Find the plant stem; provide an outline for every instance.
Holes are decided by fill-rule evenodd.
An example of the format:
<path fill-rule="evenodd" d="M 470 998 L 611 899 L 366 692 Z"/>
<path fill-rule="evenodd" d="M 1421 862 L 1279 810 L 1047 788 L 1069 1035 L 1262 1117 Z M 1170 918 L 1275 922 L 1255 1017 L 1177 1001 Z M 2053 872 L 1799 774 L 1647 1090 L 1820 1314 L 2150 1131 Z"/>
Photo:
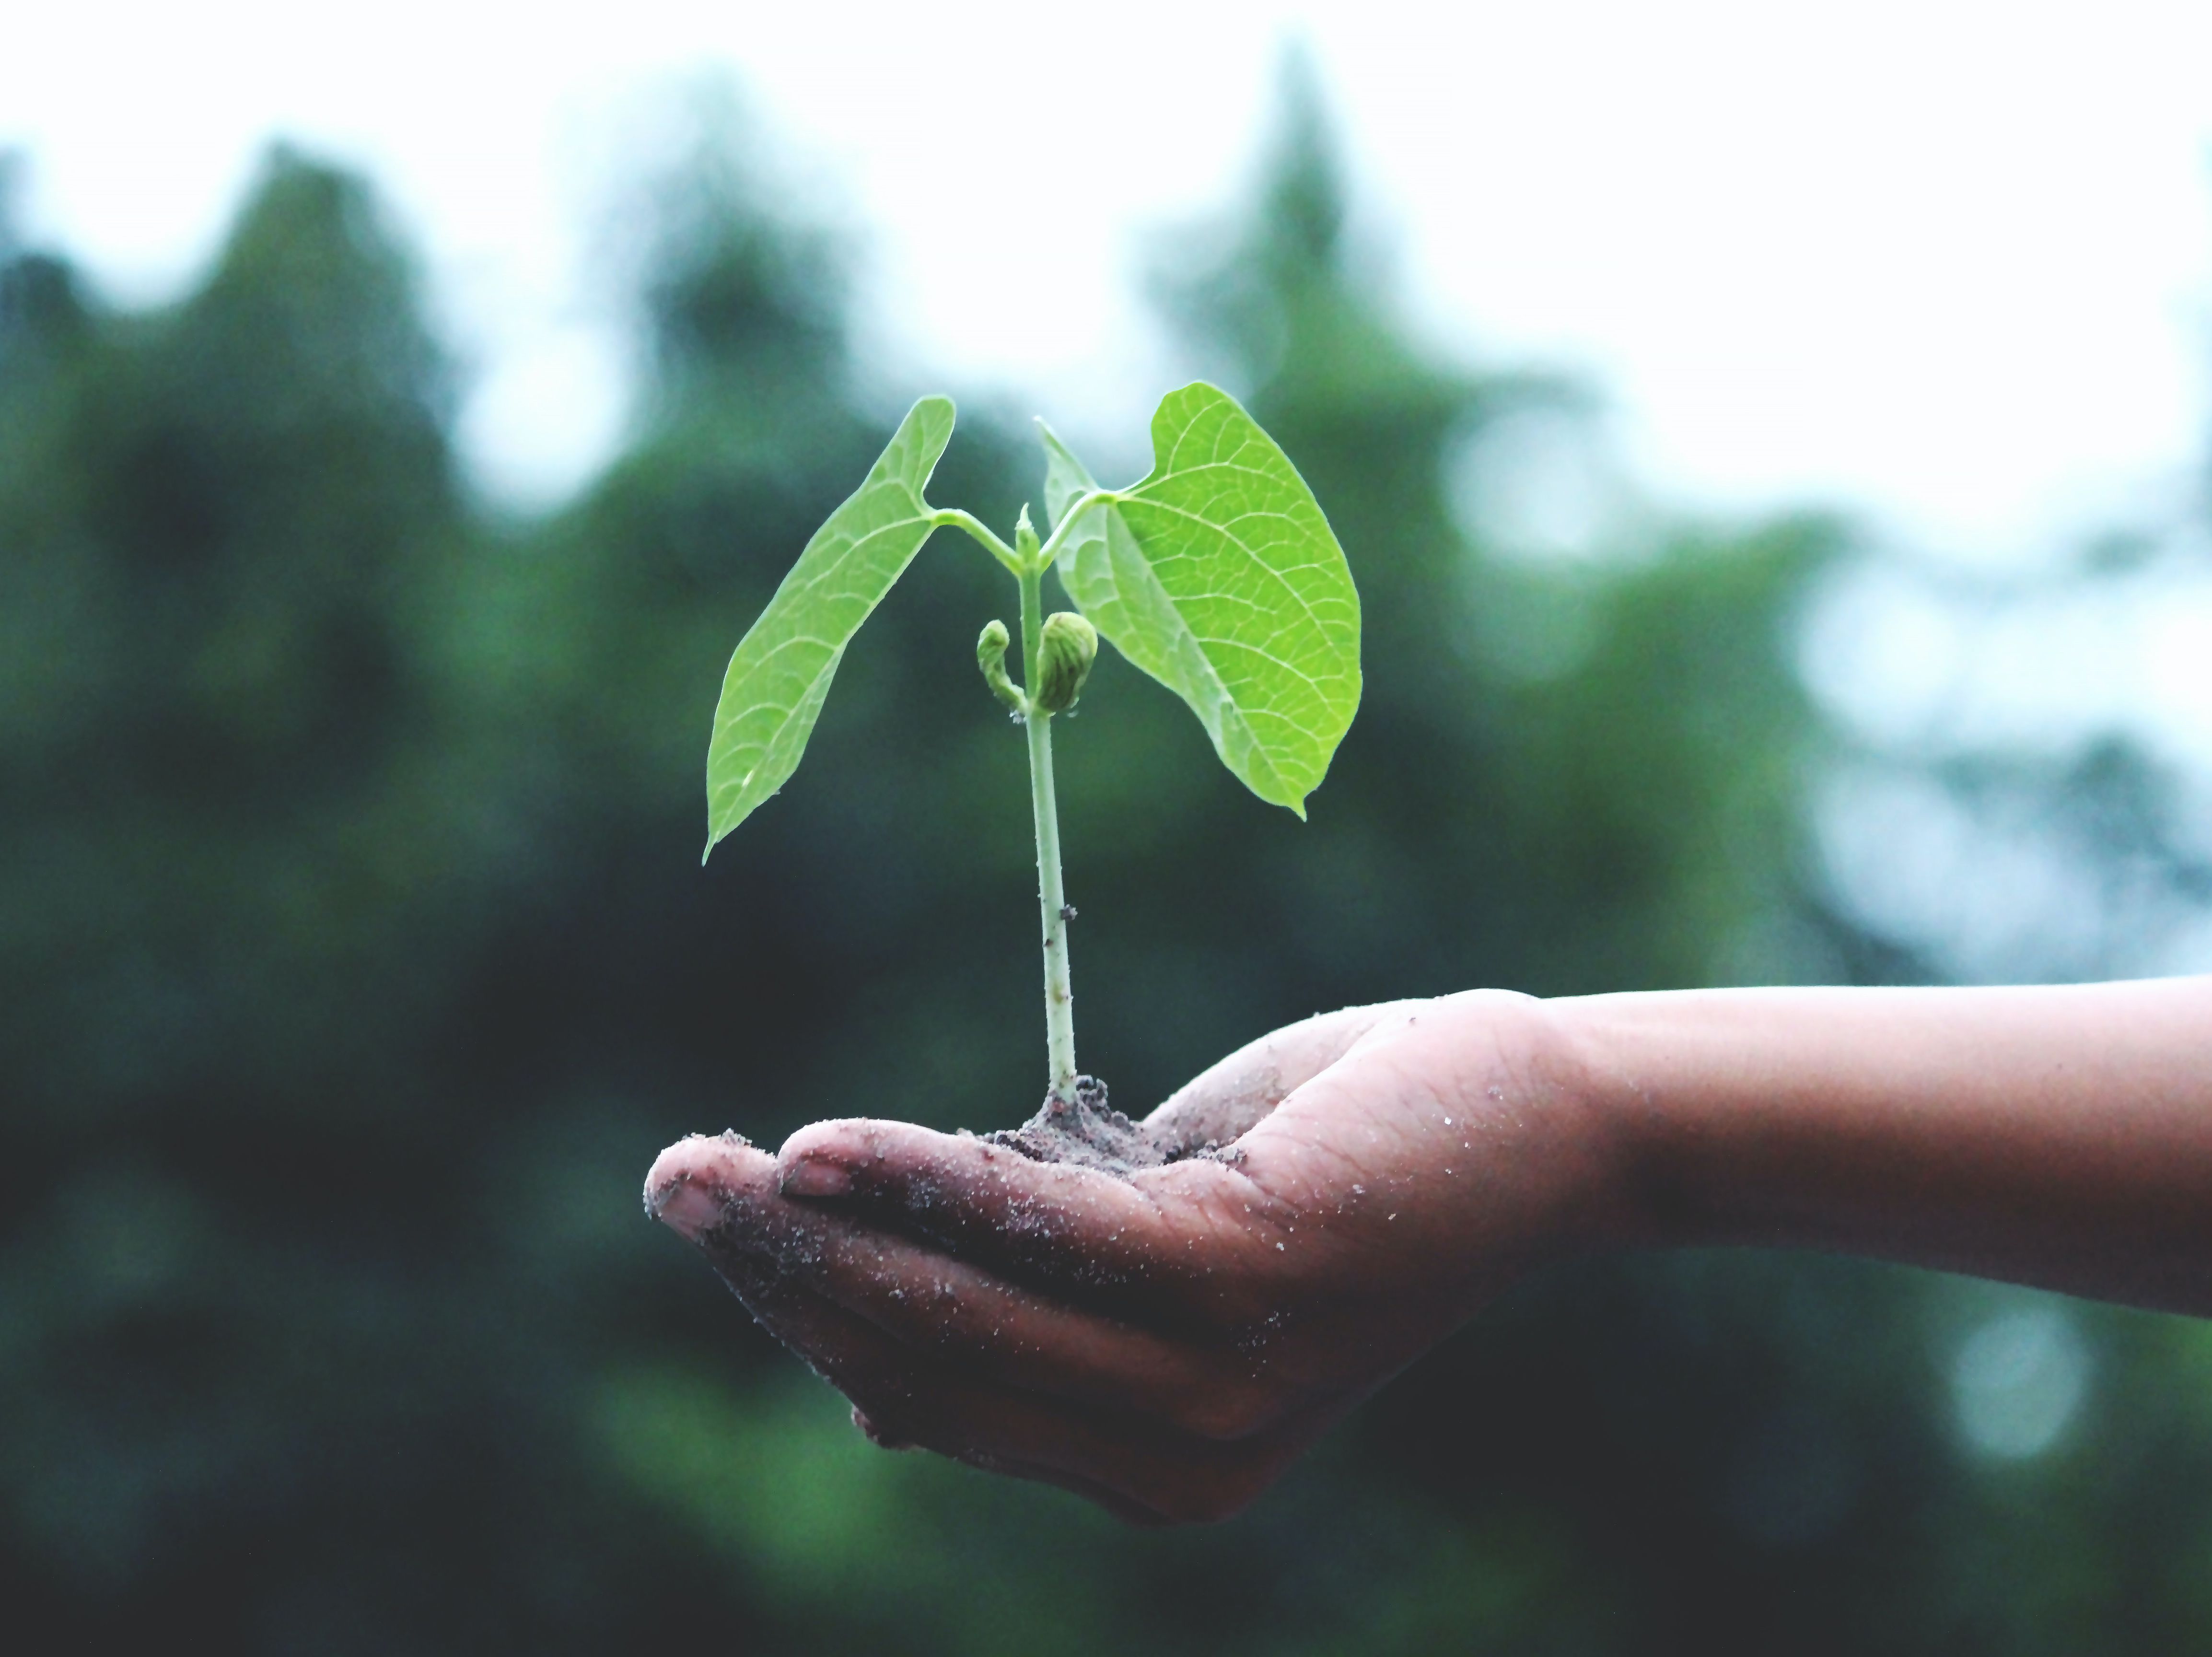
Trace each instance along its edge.
<path fill-rule="evenodd" d="M 1115 491 L 1094 488 L 1081 496 L 1063 512 L 1057 525 L 1041 549 L 1038 557 L 1042 566 L 1049 567 L 1054 561 L 1077 522 L 1093 507 L 1119 499 Z"/>
<path fill-rule="evenodd" d="M 970 513 L 958 509 L 945 509 L 933 511 L 929 521 L 933 527 L 956 527 L 963 531 L 994 556 L 1011 573 L 1020 578 L 1023 562 L 1017 552 Z"/>
<path fill-rule="evenodd" d="M 1025 718 L 1030 771 L 1038 864 L 1051 1097 L 1068 1105 L 1074 1103 L 1076 1075 L 1072 994 L 1050 737 L 1051 715 L 1031 708 Z M 1039 683 L 1042 561 L 1019 571 L 1024 685 L 1032 691 Z"/>

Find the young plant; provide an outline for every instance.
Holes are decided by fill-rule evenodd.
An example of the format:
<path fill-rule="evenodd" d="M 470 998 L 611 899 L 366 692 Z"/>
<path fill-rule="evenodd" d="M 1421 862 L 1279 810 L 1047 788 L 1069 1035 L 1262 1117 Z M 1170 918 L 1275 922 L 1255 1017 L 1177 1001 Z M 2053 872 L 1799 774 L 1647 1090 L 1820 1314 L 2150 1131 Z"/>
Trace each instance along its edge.
<path fill-rule="evenodd" d="M 1066 922 L 1054 786 L 1051 721 L 1075 704 L 1103 636 L 1134 665 L 1176 692 L 1200 720 L 1223 763 L 1258 795 L 1300 816 L 1353 716 L 1360 694 L 1358 600 L 1343 553 L 1311 491 L 1279 447 L 1231 397 L 1197 382 L 1164 398 L 1151 423 L 1156 464 L 1146 478 L 1123 490 L 1103 490 L 1042 421 L 1048 536 L 1041 542 L 1024 507 L 1011 545 L 964 509 L 932 507 L 924 490 L 954 429 L 954 405 L 941 396 L 916 402 L 860 489 L 823 524 L 735 651 L 720 691 L 708 758 L 708 852 L 794 772 L 847 644 L 937 528 L 958 527 L 998 559 L 1018 586 L 1023 678 L 1018 687 L 1005 668 L 1011 634 L 997 619 L 984 627 L 976 654 L 985 681 L 1026 734 L 1037 851 L 1051 1100 L 1072 1106 L 1077 1083 Z M 1043 613 L 1042 581 L 1052 568 L 1079 612 Z"/>

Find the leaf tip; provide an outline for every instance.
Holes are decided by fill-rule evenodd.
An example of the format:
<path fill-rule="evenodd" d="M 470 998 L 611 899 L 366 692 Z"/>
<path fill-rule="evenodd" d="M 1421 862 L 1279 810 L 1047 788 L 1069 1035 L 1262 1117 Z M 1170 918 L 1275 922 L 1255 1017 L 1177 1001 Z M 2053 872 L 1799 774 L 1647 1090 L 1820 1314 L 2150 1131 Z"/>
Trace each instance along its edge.
<path fill-rule="evenodd" d="M 709 833 L 701 856 L 701 864 L 703 868 L 709 860 L 713 852 L 737 825 L 733 823 L 717 824 L 710 815 Z"/>

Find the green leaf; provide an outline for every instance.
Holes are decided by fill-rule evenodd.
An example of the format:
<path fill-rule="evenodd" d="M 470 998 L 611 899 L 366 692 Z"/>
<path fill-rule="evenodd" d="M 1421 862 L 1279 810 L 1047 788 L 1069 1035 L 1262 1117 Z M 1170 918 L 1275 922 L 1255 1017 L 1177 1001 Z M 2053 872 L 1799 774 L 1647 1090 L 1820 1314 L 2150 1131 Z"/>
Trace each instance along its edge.
<path fill-rule="evenodd" d="M 955 408 L 950 399 L 929 396 L 915 404 L 864 483 L 815 533 L 731 659 L 716 710 L 707 764 L 709 833 L 707 853 L 789 779 L 802 755 L 843 653 L 854 634 L 911 561 L 933 528 L 923 490 L 954 429 Z"/>
<path fill-rule="evenodd" d="M 1312 493 L 1284 453 L 1232 398 L 1202 381 L 1166 396 L 1152 419 L 1155 469 L 1144 480 L 1089 510 L 1070 532 L 1057 561 L 1063 584 L 1079 609 L 1127 659 L 1180 696 L 1200 718 L 1223 762 L 1260 797 L 1304 816 L 1304 799 L 1320 782 L 1357 709 L 1360 692 L 1358 599 L 1344 555 Z M 1097 487 L 1082 466 L 1047 429 L 1047 508 L 1054 525 L 1081 495 Z"/>

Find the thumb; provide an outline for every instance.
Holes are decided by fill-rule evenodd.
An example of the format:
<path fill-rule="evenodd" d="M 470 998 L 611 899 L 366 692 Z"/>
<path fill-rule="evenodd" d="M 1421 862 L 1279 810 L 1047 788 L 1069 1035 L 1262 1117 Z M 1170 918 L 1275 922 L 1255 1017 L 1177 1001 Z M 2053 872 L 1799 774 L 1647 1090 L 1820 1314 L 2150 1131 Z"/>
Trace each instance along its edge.
<path fill-rule="evenodd" d="M 1360 1038 L 1385 1019 L 1416 1004 L 1409 1001 L 1340 1009 L 1279 1028 L 1228 1055 L 1187 1083 L 1145 1119 L 1153 1142 L 1188 1153 L 1211 1144 L 1226 1145 L 1248 1132 L 1292 1093 L 1336 1063 Z"/>

